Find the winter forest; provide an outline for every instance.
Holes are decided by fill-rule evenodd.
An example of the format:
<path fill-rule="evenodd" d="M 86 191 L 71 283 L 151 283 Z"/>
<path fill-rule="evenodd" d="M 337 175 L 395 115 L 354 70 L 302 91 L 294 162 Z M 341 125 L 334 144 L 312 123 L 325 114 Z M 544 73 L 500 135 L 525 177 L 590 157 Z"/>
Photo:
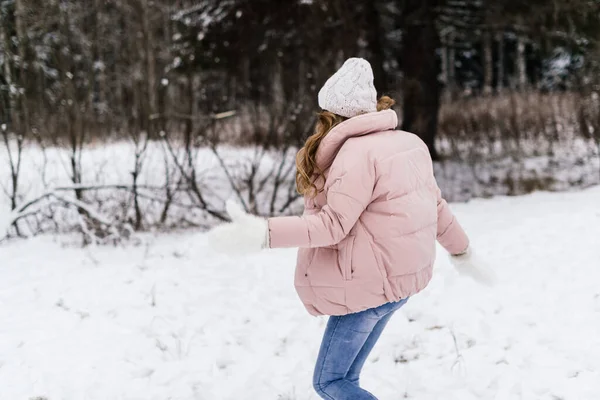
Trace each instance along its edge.
<path fill-rule="evenodd" d="M 296 154 L 315 129 L 318 90 L 348 57 L 365 57 L 372 65 L 377 93 L 395 98 L 400 129 L 418 135 L 428 147 L 440 189 L 500 281 L 490 289 L 458 276 L 439 247 L 433 282 L 394 317 L 367 362 L 362 380 L 381 399 L 595 400 L 600 392 L 600 288 L 600 47 L 600 0 L 511 0 L 0 0 L 0 400 L 169 399 L 318 399 L 311 387 L 312 369 L 326 320 L 308 317 L 293 289 L 295 249 L 273 249 L 243 258 L 216 253 L 208 244 L 205 231 L 230 219 L 224 201 L 233 199 L 251 214 L 267 217 L 302 214 L 303 200 L 296 190 Z"/>

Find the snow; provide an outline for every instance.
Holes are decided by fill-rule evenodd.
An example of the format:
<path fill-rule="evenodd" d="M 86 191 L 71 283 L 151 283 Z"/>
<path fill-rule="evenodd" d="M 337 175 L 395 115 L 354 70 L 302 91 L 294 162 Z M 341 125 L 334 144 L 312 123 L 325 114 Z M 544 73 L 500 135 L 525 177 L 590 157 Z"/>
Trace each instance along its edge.
<path fill-rule="evenodd" d="M 126 200 L 129 196 L 129 192 L 116 190 L 115 186 L 131 187 L 131 171 L 135 162 L 135 149 L 132 144 L 120 142 L 96 147 L 92 145 L 83 151 L 81 159 L 83 187 L 108 186 L 113 189 L 87 195 L 85 200 L 101 214 L 114 220 L 123 211 L 118 200 Z M 69 153 L 67 149 L 55 148 L 48 148 L 45 153 L 34 145 L 24 147 L 18 201 L 19 206 L 45 195 L 55 193 L 56 189 L 73 186 L 70 177 Z M 224 202 L 233 193 L 228 181 L 223 173 L 218 160 L 209 149 L 203 148 L 198 150 L 195 164 L 198 170 L 199 184 L 210 193 L 208 200 L 216 207 L 222 206 Z M 151 142 L 144 157 L 144 165 L 137 185 L 159 188 L 165 184 L 165 161 L 161 142 Z M 202 225 L 207 218 L 201 211 L 184 207 L 190 204 L 190 199 L 183 191 L 174 196 L 174 207 L 166 223 L 174 226 L 183 215 L 188 220 Z M 252 148 L 242 149 L 223 146 L 218 150 L 223 156 L 230 171 L 237 172 L 251 163 L 256 150 Z M 0 216 L 0 223 L 9 221 L 7 216 L 2 215 L 8 211 L 9 204 L 5 204 L 6 198 L 3 190 L 11 181 L 8 163 L 4 161 L 8 155 L 4 146 L 0 145 Z M 146 199 L 141 201 L 146 220 L 150 226 L 159 219 L 162 203 L 155 203 Z M 58 220 L 65 226 L 80 223 L 78 214 L 73 207 L 70 213 L 62 210 Z M 275 152 L 266 155 L 260 163 L 261 176 L 266 176 L 271 166 L 279 161 Z M 167 157 L 170 172 L 178 170 L 171 157 Z M 149 191 L 147 195 L 160 198 L 165 195 L 161 192 Z M 264 190 L 261 200 L 269 198 L 270 190 Z M 5 232 L 0 230 L 0 240 Z M 270 205 L 266 199 L 263 204 Z"/>
<path fill-rule="evenodd" d="M 0 238 L 4 237 L 7 234 L 11 224 L 14 219 L 14 218 L 11 213 L 6 213 L 0 212 Z"/>
<path fill-rule="evenodd" d="M 488 197 L 498 195 L 516 195 L 535 190 L 561 191 L 587 187 L 600 183 L 600 155 L 591 141 L 575 138 L 566 145 L 557 145 L 553 156 L 528 156 L 516 161 L 509 156 L 481 158 L 474 160 L 447 159 L 434 165 L 436 177 L 444 195 L 449 201 L 465 201 L 475 197 Z M 59 186 L 71 186 L 69 150 L 54 147 L 46 149 L 45 155 L 37 146 L 28 145 L 24 148 L 18 204 L 30 201 Z M 125 141 L 86 147 L 81 154 L 83 185 L 132 185 L 131 172 L 135 163 L 135 146 Z M 240 187 L 255 162 L 258 169 L 255 187 L 263 179 L 268 178 L 267 190 L 258 194 L 258 210 L 263 214 L 268 213 L 273 184 L 272 166 L 278 166 L 282 156 L 279 151 L 267 151 L 261 159 L 261 149 L 250 147 L 240 148 L 228 146 L 221 146 L 217 149 L 223 158 L 224 164 Z M 199 148 L 195 162 L 201 187 L 207 191 L 207 201 L 215 208 L 222 207 L 225 200 L 234 194 L 218 159 L 208 148 Z M 165 184 L 165 159 L 162 142 L 149 142 L 138 184 L 159 187 Z M 128 198 L 130 192 L 112 190 L 99 193 L 88 193 L 85 199 L 107 217 L 121 216 L 123 210 L 118 201 Z M 197 210 L 190 212 L 189 208 L 174 206 L 166 222 L 167 226 L 177 225 L 182 215 L 197 224 L 206 224 L 206 216 Z M 141 198 L 147 224 L 151 226 L 159 220 L 163 205 Z M 4 196 L 2 186 L 8 187 L 10 180 L 10 171 L 6 162 L 0 162 L 0 222 L 2 218 Z M 286 180 L 282 185 L 275 209 L 282 207 L 287 201 L 287 188 L 294 178 L 293 173 L 287 175 Z M 175 203 L 186 205 L 191 201 L 185 192 L 175 194 Z M 286 154 L 285 170 L 294 162 L 295 150 L 291 149 Z M 178 170 L 171 156 L 166 157 L 171 173 Z M 8 155 L 4 146 L 0 146 L 0 160 L 6 160 Z M 302 200 L 293 203 L 289 211 L 298 211 Z M 230 115 L 227 111 L 214 116 L 219 119 Z M 75 212 L 64 216 L 63 221 L 77 216 Z M 145 195 L 164 196 L 163 193 L 149 192 Z M 448 143 L 441 143 L 443 149 Z"/>
<path fill-rule="evenodd" d="M 113 399 L 178 400 L 203 399 L 318 399 L 311 389 L 311 376 L 326 319 L 310 317 L 299 303 L 293 288 L 294 250 L 273 250 L 242 258 L 218 254 L 207 247 L 205 234 L 189 232 L 141 236 L 140 246 L 79 248 L 70 244 L 70 237 L 41 237 L 0 245 L 0 400 L 42 398 L 50 400 Z M 519 197 L 500 197 L 453 205 L 453 209 L 473 239 L 479 254 L 495 268 L 501 281 L 493 288 L 478 286 L 456 274 L 440 248 L 433 282 L 394 316 L 366 364 L 361 384 L 382 399 L 456 400 L 487 399 L 596 399 L 600 386 L 600 186 L 578 192 L 540 193 Z"/>

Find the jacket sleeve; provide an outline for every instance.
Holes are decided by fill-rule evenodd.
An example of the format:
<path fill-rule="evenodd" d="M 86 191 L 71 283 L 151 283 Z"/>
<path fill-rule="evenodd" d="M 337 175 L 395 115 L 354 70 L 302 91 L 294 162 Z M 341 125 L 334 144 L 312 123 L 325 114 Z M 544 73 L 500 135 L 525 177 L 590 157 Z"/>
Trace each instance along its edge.
<path fill-rule="evenodd" d="M 453 214 L 448 204 L 441 194 L 441 190 L 437 187 L 437 211 L 438 215 L 437 232 L 437 240 L 450 254 L 455 255 L 460 254 L 466 251 L 469 245 L 469 240 L 465 232 Z"/>
<path fill-rule="evenodd" d="M 323 247 L 336 244 L 346 237 L 370 202 L 375 184 L 375 165 L 371 162 L 356 162 L 351 168 L 336 176 L 329 176 L 333 181 L 327 192 L 327 203 L 318 213 L 299 217 L 280 217 L 270 218 L 268 222 L 271 248 L 288 247 Z"/>

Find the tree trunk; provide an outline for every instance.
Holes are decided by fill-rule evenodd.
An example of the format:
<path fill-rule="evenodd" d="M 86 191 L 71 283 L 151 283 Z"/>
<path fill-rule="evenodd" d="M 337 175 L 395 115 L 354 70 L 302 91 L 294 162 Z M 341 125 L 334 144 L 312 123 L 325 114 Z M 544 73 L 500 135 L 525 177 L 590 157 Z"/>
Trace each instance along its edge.
<path fill-rule="evenodd" d="M 453 92 L 456 88 L 456 83 L 455 79 L 456 75 L 455 73 L 456 67 L 455 62 L 456 64 L 455 39 L 455 32 L 450 32 L 448 36 L 448 85 Z"/>
<path fill-rule="evenodd" d="M 380 27 L 380 19 L 377 7 L 377 1 L 373 0 L 367 1 L 366 27 L 368 47 L 371 53 L 370 62 L 371 63 L 374 75 L 374 84 L 379 96 L 389 90 L 388 86 L 386 73 L 384 67 L 384 52 L 382 40 L 383 33 Z"/>
<path fill-rule="evenodd" d="M 498 51 L 497 58 L 497 75 L 496 90 L 498 94 L 503 90 L 504 84 L 504 36 L 502 32 L 497 34 Z"/>
<path fill-rule="evenodd" d="M 441 69 L 441 81 L 444 85 L 444 89 L 446 89 L 448 85 L 449 76 L 448 53 L 447 39 L 442 40 L 442 45 L 440 57 Z"/>
<path fill-rule="evenodd" d="M 455 75 L 455 50 L 454 46 L 455 34 L 454 32 L 449 32 L 444 39 L 441 54 L 441 73 L 443 88 L 439 89 L 443 92 L 444 99 L 449 102 L 453 99 L 456 92 Z"/>
<path fill-rule="evenodd" d="M 6 97 L 0 97 L 0 105 L 2 109 L 0 117 L 3 123 L 0 129 L 0 133 L 7 151 L 10 174 L 10 191 L 6 194 L 10 197 L 11 211 L 16 209 L 18 201 L 24 140 L 29 131 L 29 117 L 26 87 L 27 60 L 26 55 L 27 37 L 25 27 L 26 6 L 22 0 L 14 0 L 14 13 L 8 13 L 0 19 L 2 32 L 0 38 L 3 42 L 4 55 L 4 71 L 0 71 L 0 84 L 6 83 Z M 15 222 L 14 226 L 18 235 L 20 234 L 17 224 Z M 16 43 L 12 37 L 16 34 Z"/>
<path fill-rule="evenodd" d="M 144 41 L 144 49 L 147 75 L 146 80 L 148 99 L 147 99 L 149 108 L 148 110 L 149 114 L 147 117 L 156 113 L 157 111 L 157 104 L 156 91 L 157 87 L 156 66 L 156 60 L 153 46 L 154 44 L 154 39 L 150 19 L 150 2 L 147 0 L 143 0 L 143 11 L 142 26 Z"/>
<path fill-rule="evenodd" d="M 518 90 L 524 90 L 527 85 L 526 62 L 525 57 L 525 50 L 526 46 L 523 37 L 519 36 L 517 40 L 517 51 L 516 64 L 517 64 L 516 68 L 518 76 L 517 75 L 518 82 L 517 80 Z"/>
<path fill-rule="evenodd" d="M 90 44 L 93 61 L 92 67 L 90 71 L 91 77 L 90 76 L 91 92 L 92 97 L 90 103 L 92 110 L 94 105 L 106 105 L 106 86 L 105 71 L 106 67 L 102 52 L 103 45 L 102 41 L 105 40 L 103 33 L 102 18 L 103 7 L 102 0 L 94 0 L 94 5 L 96 10 L 93 14 L 93 26 L 90 32 L 91 39 Z M 108 113 L 104 113 L 101 111 L 98 115 L 103 123 L 113 116 Z"/>
<path fill-rule="evenodd" d="M 483 52 L 484 74 L 484 78 L 483 91 L 484 95 L 489 95 L 492 93 L 493 73 L 493 66 L 492 43 L 493 43 L 491 34 L 488 30 L 483 33 Z"/>
<path fill-rule="evenodd" d="M 404 74 L 402 87 L 403 91 L 403 120 L 402 129 L 416 134 L 422 138 L 427 145 L 433 159 L 437 159 L 437 153 L 435 147 L 435 139 L 437 131 L 438 115 L 440 104 L 440 89 L 438 81 L 439 70 L 436 51 L 439 46 L 439 37 L 434 22 L 434 9 L 439 4 L 437 0 L 411 0 L 405 2 L 405 21 L 403 25 L 403 44 L 401 54 L 401 63 Z"/>
<path fill-rule="evenodd" d="M 18 73 L 15 77 L 15 84 L 20 90 L 17 95 L 18 103 L 18 125 L 15 130 L 19 135 L 26 136 L 29 131 L 29 124 L 30 122 L 28 104 L 27 77 L 28 59 L 26 50 L 28 38 L 24 19 L 27 13 L 27 6 L 24 0 L 15 0 L 14 4 L 15 8 L 15 25 L 18 45 L 17 52 L 19 59 L 19 66 Z"/>
<path fill-rule="evenodd" d="M 26 60 L 26 48 L 27 34 L 26 30 L 25 21 L 23 20 L 27 13 L 27 6 L 24 0 L 14 0 L 14 10 L 15 26 L 18 44 L 17 47 L 18 55 L 20 59 L 19 62 L 21 69 L 21 74 L 25 74 Z M 21 75 L 21 81 L 23 78 Z"/>

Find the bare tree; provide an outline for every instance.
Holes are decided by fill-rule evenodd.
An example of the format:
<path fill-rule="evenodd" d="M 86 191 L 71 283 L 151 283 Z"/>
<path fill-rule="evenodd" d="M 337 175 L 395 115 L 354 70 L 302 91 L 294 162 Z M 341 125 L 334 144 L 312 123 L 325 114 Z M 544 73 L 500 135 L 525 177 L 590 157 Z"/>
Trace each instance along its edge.
<path fill-rule="evenodd" d="M 10 183 L 8 188 L 3 186 L 3 188 L 10 201 L 11 210 L 16 209 L 18 203 L 19 193 L 19 183 L 21 170 L 21 166 L 23 154 L 24 137 L 21 135 L 16 135 L 13 133 L 9 132 L 6 124 L 2 124 L 0 127 L 0 131 L 8 156 L 8 165 L 10 169 Z"/>
<path fill-rule="evenodd" d="M 484 95 L 489 95 L 492 93 L 493 73 L 493 60 L 492 43 L 493 45 L 492 34 L 488 30 L 484 31 L 482 36 L 483 40 L 483 52 L 484 74 L 483 91 Z"/>
<path fill-rule="evenodd" d="M 504 53 L 504 32 L 500 32 L 495 36 L 498 44 L 497 59 L 497 80 L 496 89 L 497 93 L 501 93 L 503 89 L 505 76 L 504 69 L 504 64 L 505 60 Z"/>
<path fill-rule="evenodd" d="M 403 116 L 402 129 L 415 133 L 421 137 L 427 145 L 433 159 L 437 159 L 435 140 L 440 100 L 440 88 L 438 82 L 439 73 L 436 53 L 439 46 L 439 37 L 435 22 L 436 16 L 435 11 L 440 2 L 436 0 L 412 0 L 404 2 L 403 17 L 404 35 L 401 55 L 402 59 L 404 76 L 403 83 Z"/>
<path fill-rule="evenodd" d="M 29 132 L 29 114 L 25 81 L 27 73 L 28 61 L 26 50 L 28 45 L 25 20 L 27 3 L 23 0 L 14 0 L 14 7 L 13 12 L 2 12 L 0 18 L 1 26 L 0 37 L 2 44 L 4 64 L 3 73 L 5 84 L 4 90 L 0 90 L 0 102 L 3 106 L 0 112 L 0 132 L 8 157 L 8 165 L 10 169 L 10 182 L 7 188 L 3 186 L 6 194 L 10 198 L 11 210 L 16 210 L 19 198 L 19 189 L 24 142 Z M 19 235 L 19 226 L 15 223 L 16 231 Z"/>
<path fill-rule="evenodd" d="M 516 63 L 517 79 L 517 87 L 520 91 L 526 89 L 527 85 L 526 61 L 525 56 L 525 52 L 526 46 L 524 38 L 522 36 L 518 36 L 517 41 L 517 54 L 515 62 Z"/>

